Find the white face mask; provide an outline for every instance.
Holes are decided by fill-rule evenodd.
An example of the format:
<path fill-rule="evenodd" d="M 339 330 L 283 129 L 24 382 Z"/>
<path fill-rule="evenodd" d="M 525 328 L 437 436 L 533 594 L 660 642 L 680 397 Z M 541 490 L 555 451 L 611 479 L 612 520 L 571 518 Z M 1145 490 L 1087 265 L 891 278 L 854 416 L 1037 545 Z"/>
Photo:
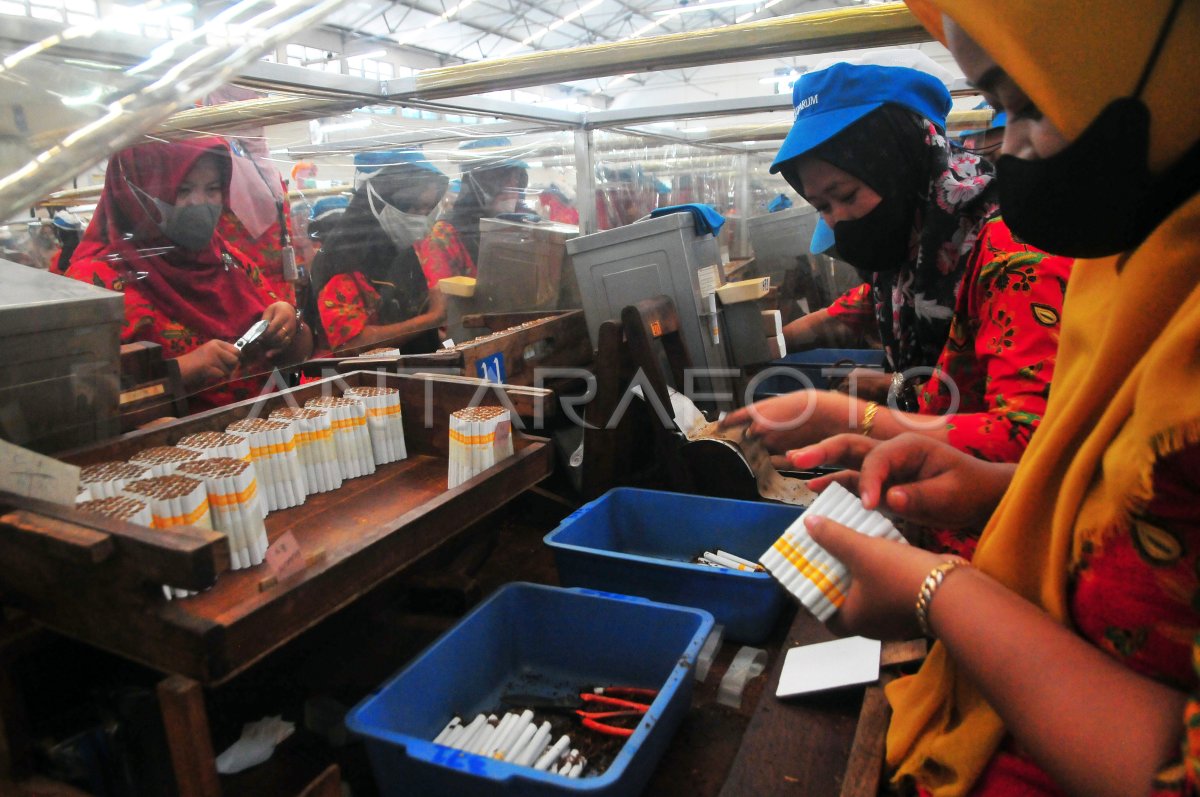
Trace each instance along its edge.
<path fill-rule="evenodd" d="M 389 204 L 377 193 L 369 181 L 367 187 L 368 203 L 372 213 L 382 228 L 386 232 L 398 249 L 402 250 L 410 248 L 427 236 L 430 228 L 430 220 L 428 216 L 403 212 Z M 376 200 L 382 206 L 376 211 Z"/>

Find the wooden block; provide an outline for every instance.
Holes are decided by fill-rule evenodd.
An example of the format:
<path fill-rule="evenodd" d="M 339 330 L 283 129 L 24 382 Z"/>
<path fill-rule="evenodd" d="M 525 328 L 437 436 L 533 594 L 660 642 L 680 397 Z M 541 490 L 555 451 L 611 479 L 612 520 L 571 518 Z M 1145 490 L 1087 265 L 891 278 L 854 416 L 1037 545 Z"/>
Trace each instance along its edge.
<path fill-rule="evenodd" d="M 21 541 L 53 557 L 80 565 L 97 564 L 106 560 L 113 553 L 115 545 L 110 534 L 23 510 L 18 510 L 0 516 L 0 533 L 14 534 Z"/>
<path fill-rule="evenodd" d="M 839 797 L 877 797 L 884 764 L 886 735 L 891 713 L 890 707 L 884 694 L 883 685 L 889 677 L 884 675 L 879 685 L 871 686 L 865 690 L 862 706 Z"/>
<path fill-rule="evenodd" d="M 221 790 L 204 702 L 203 690 L 197 682 L 183 676 L 173 675 L 160 682 L 156 690 L 180 797 L 220 797 Z"/>
<path fill-rule="evenodd" d="M 928 646 L 926 639 L 916 639 L 916 640 L 884 642 L 881 651 L 881 667 L 885 667 L 921 661 L 927 656 Z"/>

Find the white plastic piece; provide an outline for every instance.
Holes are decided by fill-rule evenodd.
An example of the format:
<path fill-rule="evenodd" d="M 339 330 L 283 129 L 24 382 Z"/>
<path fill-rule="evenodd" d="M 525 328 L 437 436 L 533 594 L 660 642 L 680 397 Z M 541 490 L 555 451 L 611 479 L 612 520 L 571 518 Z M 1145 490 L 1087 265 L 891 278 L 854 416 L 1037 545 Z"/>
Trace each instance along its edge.
<path fill-rule="evenodd" d="M 718 689 L 717 702 L 736 709 L 741 707 L 742 697 L 746 683 L 763 672 L 767 662 L 767 654 L 765 650 L 745 646 L 738 651 L 721 681 Z"/>
<path fill-rule="evenodd" d="M 701 682 L 705 680 L 717 653 L 720 649 L 723 638 L 723 625 L 713 625 L 712 630 L 703 645 L 698 655 L 694 671 L 696 680 Z"/>

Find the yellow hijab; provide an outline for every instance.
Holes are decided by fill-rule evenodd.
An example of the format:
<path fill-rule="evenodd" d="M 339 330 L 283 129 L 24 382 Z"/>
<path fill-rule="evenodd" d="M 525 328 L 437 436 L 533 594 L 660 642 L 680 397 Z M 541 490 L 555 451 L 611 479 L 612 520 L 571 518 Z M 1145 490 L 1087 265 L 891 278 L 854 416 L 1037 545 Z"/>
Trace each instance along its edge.
<path fill-rule="evenodd" d="M 1069 623 L 1068 575 L 1083 542 L 1098 542 L 1115 533 L 1132 533 L 1153 547 L 1157 530 L 1136 520 L 1152 495 L 1152 473 L 1156 460 L 1200 441 L 1200 226 L 1200 196 L 1192 196 L 1131 253 L 1075 264 L 1065 301 L 1059 351 L 1049 406 L 1009 489 L 981 538 L 973 563 L 1062 622 Z M 954 19 L 1004 68 L 1070 140 L 1076 137 L 1111 100 L 1132 93 L 1167 13 L 1170 0 L 1094 0 L 1088 3 L 1054 3 L 1043 0 L 907 0 L 911 9 L 940 38 L 939 9 Z M 888 759 L 900 776 L 911 775 L 938 797 L 967 794 L 1007 733 L 1001 721 L 968 679 L 960 675 L 942 645 L 937 644 L 917 675 L 894 682 L 886 691 L 895 712 L 888 735 Z M 1200 3 L 1184 2 L 1142 98 L 1151 111 L 1151 169 L 1157 172 L 1174 163 L 1200 133 Z"/>

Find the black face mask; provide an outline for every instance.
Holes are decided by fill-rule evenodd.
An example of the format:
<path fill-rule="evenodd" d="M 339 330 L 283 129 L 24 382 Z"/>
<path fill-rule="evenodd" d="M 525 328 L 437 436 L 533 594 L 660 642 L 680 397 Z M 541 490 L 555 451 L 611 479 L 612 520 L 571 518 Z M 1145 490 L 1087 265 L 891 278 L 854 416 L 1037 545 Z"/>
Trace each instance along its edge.
<path fill-rule="evenodd" d="M 1200 144 L 1193 146 L 1169 172 L 1155 178 L 1148 167 L 1150 113 L 1140 98 L 1180 5 L 1178 0 L 1171 9 L 1133 95 L 1112 101 L 1076 140 L 1054 156 L 1040 160 L 1025 160 L 1006 154 L 997 160 L 998 193 L 1003 217 L 1014 235 L 1027 243 L 1051 253 L 1080 258 L 1094 258 L 1117 254 L 1135 248 L 1176 208 L 1195 193 L 1200 183 Z"/>
<path fill-rule="evenodd" d="M 1005 154 L 997 162 L 1000 204 L 1004 219 L 1014 234 L 1023 241 L 1050 253 L 1081 258 L 1104 257 L 1132 249 L 1142 242 L 1164 218 L 1196 190 L 1200 164 L 1200 149 L 1193 147 L 1171 171 L 1155 180 L 1148 167 L 1150 113 L 1141 101 L 1128 96 L 1111 102 L 1078 138 L 1055 156 L 1040 160 L 1026 160 Z"/>
<path fill-rule="evenodd" d="M 843 260 L 862 272 L 871 273 L 894 271 L 907 262 L 913 219 L 913 212 L 909 203 L 885 200 L 864 216 L 854 220 L 837 222 L 833 228 L 837 257 Z"/>

